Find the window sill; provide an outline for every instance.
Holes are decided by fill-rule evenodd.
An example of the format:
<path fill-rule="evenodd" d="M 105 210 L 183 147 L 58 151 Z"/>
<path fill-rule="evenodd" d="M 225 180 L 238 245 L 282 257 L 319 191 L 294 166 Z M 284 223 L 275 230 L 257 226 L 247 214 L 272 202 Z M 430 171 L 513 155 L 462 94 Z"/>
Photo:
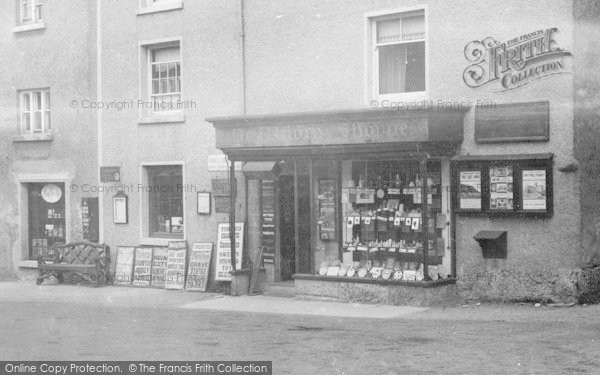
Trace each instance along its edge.
<path fill-rule="evenodd" d="M 181 9 L 183 8 L 183 0 L 173 0 L 171 1 L 166 1 L 154 3 L 146 7 L 140 9 L 135 13 L 138 15 L 142 15 L 155 13 Z"/>
<path fill-rule="evenodd" d="M 186 241 L 185 237 L 183 238 L 143 238 L 139 240 L 140 245 L 145 245 L 156 246 L 167 247 L 170 241 Z"/>
<path fill-rule="evenodd" d="M 31 31 L 45 29 L 45 24 L 44 22 L 41 22 L 37 23 L 19 26 L 14 27 L 12 30 L 13 33 L 17 33 Z"/>
<path fill-rule="evenodd" d="M 37 269 L 38 267 L 38 262 L 35 260 L 22 260 L 21 262 L 20 260 L 18 267 L 21 268 Z"/>
<path fill-rule="evenodd" d="M 182 113 L 173 114 L 155 115 L 150 116 L 142 117 L 138 119 L 138 124 L 142 125 L 149 124 L 173 123 L 181 123 L 185 122 L 185 117 Z"/>
<path fill-rule="evenodd" d="M 51 133 L 44 133 L 40 134 L 23 134 L 15 136 L 13 136 L 13 142 L 45 142 L 52 141 L 53 139 L 53 134 Z"/>

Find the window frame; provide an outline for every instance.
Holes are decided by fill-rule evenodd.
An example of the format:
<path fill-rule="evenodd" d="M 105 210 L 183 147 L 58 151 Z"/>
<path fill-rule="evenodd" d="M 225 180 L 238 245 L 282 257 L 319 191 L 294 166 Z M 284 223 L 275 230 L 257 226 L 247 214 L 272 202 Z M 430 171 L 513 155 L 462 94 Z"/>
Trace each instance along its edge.
<path fill-rule="evenodd" d="M 182 61 L 181 56 L 181 48 L 179 44 L 170 45 L 149 46 L 147 50 L 148 64 L 148 75 L 147 79 L 148 81 L 147 85 L 148 89 L 147 98 L 148 102 L 153 104 L 152 110 L 150 110 L 153 115 L 166 115 L 175 113 L 179 113 L 183 110 L 180 109 L 157 111 L 156 112 L 154 104 L 157 97 L 166 96 L 179 96 L 179 104 L 182 100 L 182 82 L 181 65 Z M 168 65 L 172 63 L 178 63 L 177 69 L 180 73 L 176 78 L 178 81 L 178 91 L 162 93 L 154 93 L 153 76 L 153 69 L 155 65 L 167 64 L 167 75 L 169 71 Z M 156 50 L 178 47 L 179 53 L 179 60 L 171 60 L 164 62 L 155 62 L 153 55 Z M 169 87 L 171 82 L 166 82 Z M 160 80 L 159 82 L 159 92 L 160 90 Z"/>
<path fill-rule="evenodd" d="M 418 5 L 413 7 L 409 7 L 366 13 L 365 18 L 365 92 L 367 94 L 365 98 L 367 104 L 374 99 L 378 100 L 381 107 L 385 106 L 384 101 L 412 100 L 423 99 L 427 99 L 430 85 L 429 80 L 429 51 L 430 37 L 428 17 L 429 14 L 427 5 Z M 383 94 L 379 94 L 379 47 L 394 45 L 408 44 L 417 42 L 424 42 L 424 57 L 425 87 L 424 91 Z M 378 43 L 377 38 L 377 22 L 405 17 L 410 17 L 410 16 L 422 11 L 424 19 L 424 36 L 423 40 L 398 41 L 387 43 Z"/>
<path fill-rule="evenodd" d="M 24 135 L 51 134 L 52 130 L 52 118 L 50 88 L 37 88 L 35 89 L 18 90 L 18 97 L 19 127 L 20 134 Z M 40 111 L 33 109 L 33 93 L 39 93 L 40 97 Z M 40 112 L 40 128 L 38 132 L 34 128 L 34 115 L 36 112 Z M 29 116 L 29 130 L 27 130 L 23 115 Z M 25 98 L 27 95 L 29 105 L 28 109 L 24 109 Z"/>
<path fill-rule="evenodd" d="M 140 229 L 140 245 L 146 245 L 167 246 L 169 241 L 178 240 L 186 240 L 187 232 L 187 224 L 188 222 L 186 212 L 187 193 L 185 188 L 186 182 L 185 161 L 167 161 L 165 162 L 145 162 L 140 164 L 140 179 L 139 186 L 143 188 L 150 185 L 149 174 L 149 168 L 154 167 L 180 167 L 182 176 L 182 204 L 183 230 L 180 237 L 152 237 L 150 231 L 150 194 L 146 191 L 140 191 L 139 197 L 140 201 L 139 207 Z"/>
<path fill-rule="evenodd" d="M 504 158 L 475 160 L 461 161 L 463 160 L 453 161 L 452 167 L 453 205 L 454 211 L 458 214 L 492 216 L 524 216 L 551 217 L 553 214 L 553 157 L 536 159 L 534 155 L 530 158 Z M 513 202 L 513 208 L 509 210 L 490 209 L 490 167 L 512 166 Z M 523 209 L 523 170 L 544 170 L 546 182 L 546 210 Z M 460 208 L 460 171 L 479 171 L 481 174 L 481 200 L 480 209 Z"/>
<path fill-rule="evenodd" d="M 185 94 L 183 90 L 184 74 L 184 69 L 182 43 L 182 37 L 176 37 L 156 40 L 144 41 L 139 42 L 139 68 L 138 72 L 139 92 L 139 97 L 142 104 L 138 106 L 138 124 L 175 123 L 185 122 L 184 110 L 185 104 L 178 109 L 166 111 L 154 111 L 154 108 L 150 108 L 152 101 L 151 95 L 152 89 L 152 52 L 157 49 L 175 47 L 179 47 L 180 76 L 179 74 L 180 85 L 179 90 L 180 100 L 183 104 Z"/>
<path fill-rule="evenodd" d="M 43 23 L 42 8 L 43 5 L 41 0 L 18 0 L 19 14 L 18 25 L 21 26 L 35 25 Z M 30 14 L 30 21 L 24 21 L 24 11 L 26 2 L 27 3 L 27 7 Z M 36 11 L 39 6 L 40 12 L 39 11 L 40 16 L 38 20 Z"/>

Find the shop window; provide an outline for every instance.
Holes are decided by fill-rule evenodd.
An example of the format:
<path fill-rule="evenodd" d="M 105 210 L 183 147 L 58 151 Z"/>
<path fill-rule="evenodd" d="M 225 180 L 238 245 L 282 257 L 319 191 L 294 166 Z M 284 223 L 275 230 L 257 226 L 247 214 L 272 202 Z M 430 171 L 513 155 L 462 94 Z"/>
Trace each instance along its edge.
<path fill-rule="evenodd" d="M 376 97 L 385 98 L 386 95 L 393 95 L 426 92 L 426 41 L 425 18 L 424 10 L 409 12 L 390 15 L 373 18 L 371 23 L 372 49 L 373 90 Z"/>
<path fill-rule="evenodd" d="M 41 0 L 18 0 L 19 18 L 18 25 L 22 26 L 36 24 L 42 22 L 42 4 Z"/>
<path fill-rule="evenodd" d="M 36 260 L 39 256 L 48 257 L 54 255 L 54 246 L 65 244 L 66 240 L 65 206 L 64 189 L 64 183 L 32 183 L 27 185 L 28 197 L 28 215 L 29 259 Z"/>
<path fill-rule="evenodd" d="M 147 174 L 147 183 L 146 189 L 148 196 L 148 201 L 149 237 L 156 238 L 184 238 L 183 189 L 182 166 L 145 166 Z"/>
<path fill-rule="evenodd" d="M 440 268 L 445 251 L 445 242 L 443 232 L 446 220 L 442 214 L 442 178 L 440 161 L 428 161 L 426 175 L 421 174 L 420 162 L 415 160 L 394 160 L 390 161 L 352 161 L 351 175 L 345 174 L 342 191 L 342 211 L 343 217 L 342 234 L 345 254 L 351 254 L 352 259 L 344 259 L 343 263 L 354 262 L 353 268 L 385 272 L 384 279 L 391 278 L 398 280 L 423 280 L 424 273 L 423 267 L 424 257 L 427 256 L 428 273 L 434 280 L 448 274 Z M 422 195 L 426 185 L 427 196 Z M 371 274 L 371 278 L 379 278 Z"/>
<path fill-rule="evenodd" d="M 454 168 L 454 204 L 457 212 L 466 213 L 483 213 L 493 215 L 511 214 L 526 215 L 551 215 L 553 210 L 552 181 L 552 159 L 550 155 L 530 155 L 528 159 L 521 156 L 499 156 L 481 157 L 483 160 L 477 160 L 477 156 L 458 157 L 454 158 L 455 163 Z"/>
<path fill-rule="evenodd" d="M 50 93 L 48 89 L 37 89 L 35 90 L 20 91 L 19 95 L 19 99 L 21 134 L 32 134 L 49 133 L 51 130 Z"/>

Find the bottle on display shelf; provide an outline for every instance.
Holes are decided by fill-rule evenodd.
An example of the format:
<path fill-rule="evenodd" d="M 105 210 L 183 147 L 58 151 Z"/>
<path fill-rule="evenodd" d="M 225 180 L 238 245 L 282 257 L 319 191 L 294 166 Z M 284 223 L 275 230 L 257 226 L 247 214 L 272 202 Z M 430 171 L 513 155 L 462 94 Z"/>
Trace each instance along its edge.
<path fill-rule="evenodd" d="M 399 173 L 397 173 L 395 177 L 395 179 L 393 183 L 393 187 L 396 188 L 400 188 L 401 186 L 401 182 Z"/>

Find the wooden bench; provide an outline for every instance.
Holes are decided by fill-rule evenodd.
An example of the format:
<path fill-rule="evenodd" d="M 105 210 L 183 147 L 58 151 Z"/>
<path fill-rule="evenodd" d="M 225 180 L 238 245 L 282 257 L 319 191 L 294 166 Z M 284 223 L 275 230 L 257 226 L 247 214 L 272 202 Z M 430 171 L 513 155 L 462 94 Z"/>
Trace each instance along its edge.
<path fill-rule="evenodd" d="M 40 274 L 36 281 L 39 286 L 43 281 L 51 276 L 55 276 L 61 284 L 64 282 L 64 273 L 70 273 L 71 280 L 78 281 L 85 280 L 97 286 L 101 283 L 105 284 L 111 282 L 110 269 L 110 249 L 108 245 L 85 242 L 75 242 L 64 245 L 56 246 L 54 249 L 55 256 L 51 258 L 38 257 L 38 267 Z"/>

